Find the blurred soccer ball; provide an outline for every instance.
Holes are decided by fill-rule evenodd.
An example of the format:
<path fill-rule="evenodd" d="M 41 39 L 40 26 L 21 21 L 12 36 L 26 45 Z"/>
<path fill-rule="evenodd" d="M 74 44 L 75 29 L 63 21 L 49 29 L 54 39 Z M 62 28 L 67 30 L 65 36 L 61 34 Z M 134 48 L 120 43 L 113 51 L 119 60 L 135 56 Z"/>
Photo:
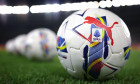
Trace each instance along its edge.
<path fill-rule="evenodd" d="M 50 29 L 44 28 L 38 28 L 40 29 L 36 29 L 30 32 L 27 36 L 26 43 L 25 41 L 26 46 L 25 44 L 26 50 L 25 54 L 28 58 L 32 59 L 45 60 L 49 60 L 53 58 L 56 54 L 56 34 L 52 31 Z"/>
<path fill-rule="evenodd" d="M 25 51 L 25 44 L 26 36 L 27 35 L 24 34 L 20 35 L 15 38 L 14 44 L 16 51 L 17 55 L 18 54 L 24 55 Z"/>
<path fill-rule="evenodd" d="M 109 78 L 113 76 L 120 71 L 125 64 L 129 56 L 131 48 L 130 49 L 131 44 L 131 40 L 129 31 L 124 21 L 115 14 L 109 11 L 102 9 L 86 9 L 88 10 L 83 10 L 76 12 L 71 15 L 66 19 L 64 21 L 60 27 L 57 34 L 57 46 L 58 56 L 64 68 L 73 76 L 77 78 L 98 79 L 102 79 Z"/>
<path fill-rule="evenodd" d="M 14 39 L 10 39 L 12 40 L 8 40 L 6 43 L 5 48 L 6 46 L 6 51 L 10 53 L 16 53 L 16 50 L 14 44 Z"/>

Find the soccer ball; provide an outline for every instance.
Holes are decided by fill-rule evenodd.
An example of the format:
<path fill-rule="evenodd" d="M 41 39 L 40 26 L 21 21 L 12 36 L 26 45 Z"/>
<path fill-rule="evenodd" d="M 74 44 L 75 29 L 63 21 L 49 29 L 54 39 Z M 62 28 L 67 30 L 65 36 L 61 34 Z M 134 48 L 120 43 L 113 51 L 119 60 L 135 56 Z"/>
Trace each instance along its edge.
<path fill-rule="evenodd" d="M 26 38 L 25 45 L 26 49 L 25 54 L 29 59 L 46 60 L 50 60 L 57 54 L 56 47 L 56 34 L 52 31 L 50 29 L 44 28 L 38 28 L 40 29 L 36 29 L 32 31 L 27 35 L 27 40 Z"/>
<path fill-rule="evenodd" d="M 10 39 L 12 40 L 8 40 L 6 43 L 5 47 L 7 52 L 12 53 L 12 54 L 17 52 L 16 51 L 16 50 L 14 46 L 14 39 Z"/>
<path fill-rule="evenodd" d="M 57 50 L 59 59 L 64 68 L 66 69 L 68 73 L 77 78 L 94 79 L 104 79 L 112 77 L 122 69 L 126 62 L 129 57 L 130 52 L 131 48 L 130 49 L 131 43 L 131 39 L 129 31 L 126 25 L 122 19 L 115 14 L 107 10 L 101 9 L 86 9 L 88 10 L 84 10 L 78 11 L 74 13 L 64 20 L 64 21 L 60 27 L 57 34 Z"/>
<path fill-rule="evenodd" d="M 24 34 L 22 35 L 20 35 L 15 38 L 14 45 L 17 52 L 17 54 L 19 54 L 24 55 L 25 49 L 25 43 L 26 35 Z"/>

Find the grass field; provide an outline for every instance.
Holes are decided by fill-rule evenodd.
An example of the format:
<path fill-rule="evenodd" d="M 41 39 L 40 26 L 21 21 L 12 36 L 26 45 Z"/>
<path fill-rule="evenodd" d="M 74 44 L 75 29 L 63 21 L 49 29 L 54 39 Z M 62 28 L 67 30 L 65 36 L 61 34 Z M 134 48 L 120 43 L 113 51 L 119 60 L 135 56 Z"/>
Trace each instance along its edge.
<path fill-rule="evenodd" d="M 6 52 L 2 51 L 0 53 L 0 84 L 41 84 L 45 83 L 50 84 L 102 84 L 100 83 L 105 84 L 140 84 L 140 51 L 133 50 L 127 63 L 120 73 L 118 74 L 113 78 L 109 80 L 103 81 L 88 81 L 76 79 L 71 76 L 64 70 L 59 61 L 57 57 L 51 62 L 43 62 L 31 61 L 22 56 L 12 55 Z"/>

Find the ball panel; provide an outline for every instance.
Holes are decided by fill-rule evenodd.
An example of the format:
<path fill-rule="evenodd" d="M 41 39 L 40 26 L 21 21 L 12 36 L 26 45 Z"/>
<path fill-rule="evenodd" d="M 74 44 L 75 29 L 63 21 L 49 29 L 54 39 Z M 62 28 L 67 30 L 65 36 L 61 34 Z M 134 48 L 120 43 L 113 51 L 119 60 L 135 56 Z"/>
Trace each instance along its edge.
<path fill-rule="evenodd" d="M 66 34 L 65 39 L 68 45 L 67 47 L 72 47 L 73 48 L 80 49 L 80 48 L 83 44 L 83 43 L 86 41 L 74 32 L 69 30 L 68 30 L 64 33 Z M 74 37 L 74 38 L 73 39 L 73 37 Z"/>
<path fill-rule="evenodd" d="M 117 73 L 118 73 L 119 70 L 120 72 L 120 68 L 118 67 L 113 66 L 107 63 L 105 63 L 101 70 L 100 74 L 99 79 L 107 79 L 113 76 Z"/>
<path fill-rule="evenodd" d="M 112 54 L 113 53 L 121 53 L 119 52 L 123 51 L 123 45 L 122 47 L 123 41 L 121 41 L 121 37 L 123 36 L 120 36 L 118 28 L 120 28 L 115 26 L 114 27 L 112 30 L 112 36 L 114 41 L 114 45 L 109 47 L 111 47 Z"/>
<path fill-rule="evenodd" d="M 127 26 L 126 25 L 122 19 L 121 21 L 121 25 L 118 29 L 121 41 L 120 39 L 121 42 L 122 40 L 122 44 L 120 44 L 124 47 L 123 48 L 127 46 L 131 46 L 131 40 L 130 33 Z"/>
<path fill-rule="evenodd" d="M 73 70 L 72 64 L 71 61 L 71 57 L 70 53 L 68 53 L 62 52 L 58 50 L 58 56 L 61 63 L 66 70 L 67 68 Z M 68 49 L 68 48 L 67 47 L 67 49 Z"/>
<path fill-rule="evenodd" d="M 76 76 L 74 77 L 83 78 L 83 68 L 82 70 L 84 60 L 82 56 L 82 54 L 80 54 L 80 50 L 74 49 L 75 48 L 70 48 L 70 52 L 72 52 L 71 55 L 71 60 L 73 68 L 76 73 L 74 73 L 72 74 Z"/>
<path fill-rule="evenodd" d="M 125 59 L 122 58 L 124 57 L 122 57 L 124 53 L 124 51 L 122 51 L 122 52 L 114 54 L 112 54 L 112 55 L 107 61 L 107 63 L 117 67 L 123 67 L 125 63 Z"/>

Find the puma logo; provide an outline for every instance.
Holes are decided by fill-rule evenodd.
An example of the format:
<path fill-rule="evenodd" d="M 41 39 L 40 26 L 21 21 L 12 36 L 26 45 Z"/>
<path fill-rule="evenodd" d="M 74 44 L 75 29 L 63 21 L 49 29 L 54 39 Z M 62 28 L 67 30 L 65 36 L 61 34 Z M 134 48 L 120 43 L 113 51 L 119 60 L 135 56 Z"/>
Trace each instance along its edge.
<path fill-rule="evenodd" d="M 101 28 L 105 29 L 108 35 L 111 40 L 111 44 L 113 47 L 114 42 L 112 37 L 112 33 L 111 29 L 113 28 L 115 24 L 118 24 L 118 22 L 114 22 L 112 26 L 110 27 L 108 27 L 100 22 L 98 19 L 88 16 L 85 18 L 84 25 L 85 23 L 92 24 L 93 24 L 98 27 Z"/>

